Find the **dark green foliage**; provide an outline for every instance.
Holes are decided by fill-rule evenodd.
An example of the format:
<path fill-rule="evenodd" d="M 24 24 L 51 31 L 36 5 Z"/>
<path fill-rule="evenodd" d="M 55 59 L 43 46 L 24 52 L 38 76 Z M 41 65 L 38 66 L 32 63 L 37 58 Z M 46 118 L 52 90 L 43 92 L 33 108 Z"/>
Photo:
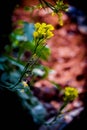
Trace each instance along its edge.
<path fill-rule="evenodd" d="M 46 115 L 46 111 L 44 107 L 43 106 L 33 94 L 29 87 L 30 86 L 26 87 L 22 85 L 24 84 L 20 83 L 14 88 L 16 89 L 10 87 L 15 84 L 18 80 L 20 77 L 22 71 L 24 67 L 24 66 L 14 60 L 11 59 L 3 56 L 0 58 L 0 87 L 5 88 L 6 88 L 11 91 L 13 92 L 14 91 L 17 95 L 19 99 L 21 102 L 23 108 L 26 109 L 27 109 L 28 112 L 32 115 L 34 122 L 38 123 L 36 124 L 41 124 L 43 122 Z"/>

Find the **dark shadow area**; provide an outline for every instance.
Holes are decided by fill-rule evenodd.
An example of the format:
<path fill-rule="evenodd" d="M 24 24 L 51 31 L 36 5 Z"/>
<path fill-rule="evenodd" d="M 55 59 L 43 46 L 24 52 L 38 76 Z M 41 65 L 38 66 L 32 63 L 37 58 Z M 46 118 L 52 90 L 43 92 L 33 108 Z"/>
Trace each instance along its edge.
<path fill-rule="evenodd" d="M 23 107 L 20 101 L 20 100 L 16 94 L 16 93 L 13 92 L 7 89 L 0 86 L 0 130 L 9 129 L 7 130 L 17 129 L 22 130 L 20 129 L 27 130 L 37 130 L 39 129 L 39 125 L 38 125 L 34 122 L 32 117 L 29 112 L 25 109 Z M 0 51 L 1 55 L 4 51 L 4 49 L 5 45 L 10 44 L 9 37 L 9 35 L 12 30 L 12 23 L 11 19 L 13 12 L 14 9 L 17 4 L 21 4 L 21 0 L 1 0 L 0 9 L 0 17 L 1 15 L 0 22 Z M 83 94 L 83 99 L 82 99 L 84 103 L 85 108 L 78 117 L 75 117 L 75 119 L 63 129 L 66 130 L 86 130 L 87 128 L 87 93 L 85 92 L 84 96 Z M 84 0 L 68 0 L 69 4 L 76 7 L 77 8 L 81 10 L 87 15 L 87 6 Z M 80 76 L 76 78 L 79 80 L 79 78 L 84 78 Z M 86 89 L 87 84 L 86 82 L 85 89 L 85 90 L 87 89 L 87 87 Z M 86 73 L 87 75 L 87 72 L 85 72 Z M 67 71 L 67 68 L 66 69 Z"/>
<path fill-rule="evenodd" d="M 31 115 L 30 115 L 29 111 L 24 109 L 17 94 L 16 93 L 9 90 L 4 87 L 0 86 L 0 130 L 6 129 L 10 130 L 14 129 L 18 129 L 21 130 L 21 129 L 25 130 L 29 129 L 28 130 L 34 129 L 32 130 L 36 130 L 38 129 L 38 125 L 34 123 L 34 122 Z M 1 15 L 0 22 L 0 55 L 3 54 L 4 54 L 4 49 L 5 45 L 10 44 L 9 37 L 10 32 L 11 34 L 12 28 L 12 23 L 11 19 L 14 9 L 16 6 L 16 5 L 21 3 L 21 1 L 19 0 L 1 0 L 0 3 L 0 17 Z"/>
<path fill-rule="evenodd" d="M 29 110 L 23 108 L 23 106 L 20 100 L 20 99 L 16 93 L 9 90 L 5 88 L 2 88 L 0 85 L 0 130 L 9 129 L 7 130 L 17 129 L 21 130 L 21 129 L 25 130 L 29 129 L 27 130 L 38 130 L 39 125 L 35 124 L 32 117 L 29 112 Z"/>
<path fill-rule="evenodd" d="M 79 10 L 82 10 L 87 16 L 87 8 L 86 1 L 84 0 L 67 0 L 67 1 L 70 5 L 75 7 Z"/>
<path fill-rule="evenodd" d="M 85 93 L 84 96 L 84 110 L 78 115 L 80 116 L 75 117 L 72 122 L 67 125 L 64 129 L 65 130 L 86 130 L 87 128 L 87 93 Z"/>
<path fill-rule="evenodd" d="M 21 3 L 21 0 L 5 0 L 7 1 L 1 0 L 0 9 L 0 14 L 1 18 L 0 19 L 0 45 L 1 45 L 0 49 L 0 53 L 3 53 L 4 49 L 4 47 L 6 44 L 10 44 L 9 37 L 9 35 L 12 30 L 12 20 L 11 22 L 12 18 L 11 20 L 13 12 L 13 11 L 16 6 L 16 5 Z"/>

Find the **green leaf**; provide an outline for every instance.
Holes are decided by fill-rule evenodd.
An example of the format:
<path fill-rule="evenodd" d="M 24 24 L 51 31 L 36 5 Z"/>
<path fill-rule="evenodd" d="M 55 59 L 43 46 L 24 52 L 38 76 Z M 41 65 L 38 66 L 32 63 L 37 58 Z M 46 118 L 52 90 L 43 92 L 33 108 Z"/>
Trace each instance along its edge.
<path fill-rule="evenodd" d="M 57 83 L 53 81 L 49 81 L 59 90 L 62 90 L 61 86 Z"/>
<path fill-rule="evenodd" d="M 30 9 L 30 7 L 26 6 L 24 8 L 25 11 L 29 11 Z"/>
<path fill-rule="evenodd" d="M 34 25 L 35 24 L 31 23 L 24 22 L 24 26 L 23 31 L 24 29 L 24 35 L 26 36 L 27 40 L 31 42 L 33 39 L 33 35 L 34 29 L 35 31 Z"/>
<path fill-rule="evenodd" d="M 2 82 L 7 81 L 8 81 L 9 77 L 9 74 L 5 72 L 1 75 L 1 81 L 4 81 Z"/>
<path fill-rule="evenodd" d="M 16 83 L 20 77 L 20 73 L 17 72 L 19 71 L 14 71 L 16 72 L 11 72 L 9 76 L 9 79 L 11 83 Z"/>
<path fill-rule="evenodd" d="M 42 104 L 38 103 L 40 104 L 36 105 L 32 110 L 31 108 L 31 112 L 33 116 L 35 122 L 39 124 L 39 123 L 44 122 L 45 118 L 47 113 L 46 114 L 46 109 L 44 108 Z"/>
<path fill-rule="evenodd" d="M 41 45 L 39 45 L 36 52 L 37 56 L 40 56 L 41 59 L 46 60 L 49 58 L 51 52 L 49 47 L 45 46 L 44 47 Z"/>
<path fill-rule="evenodd" d="M 10 63 L 11 64 L 19 67 L 21 71 L 24 69 L 24 66 L 21 62 L 17 61 L 11 57 L 7 56 L 7 59 Z"/>

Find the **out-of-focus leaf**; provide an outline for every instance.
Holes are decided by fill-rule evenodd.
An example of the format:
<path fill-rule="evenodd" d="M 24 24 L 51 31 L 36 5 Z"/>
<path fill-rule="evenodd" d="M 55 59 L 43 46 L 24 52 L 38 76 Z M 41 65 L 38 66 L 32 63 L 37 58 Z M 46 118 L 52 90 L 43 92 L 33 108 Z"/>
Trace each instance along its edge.
<path fill-rule="evenodd" d="M 0 63 L 4 62 L 8 59 L 6 57 L 2 56 L 0 58 Z"/>
<path fill-rule="evenodd" d="M 35 44 L 32 40 L 32 42 L 28 41 L 24 44 L 26 45 L 24 46 L 26 50 L 31 52 L 32 54 L 34 52 Z"/>
<path fill-rule="evenodd" d="M 42 104 L 38 103 L 40 104 L 36 105 L 32 110 L 31 108 L 31 112 L 33 116 L 35 122 L 39 123 L 44 122 L 45 117 L 46 115 L 46 111 L 44 107 L 43 108 Z"/>
<path fill-rule="evenodd" d="M 17 61 L 14 59 L 8 56 L 7 59 L 10 63 L 11 64 L 19 67 L 21 71 L 24 69 L 24 65 L 18 61 Z"/>
<path fill-rule="evenodd" d="M 29 88 L 30 87 L 27 87 L 27 91 L 30 93 L 26 93 L 24 88 L 24 90 L 22 89 L 20 89 L 24 91 L 22 93 L 19 88 L 17 91 L 17 92 L 19 96 L 20 99 L 21 97 L 21 101 L 24 108 L 28 110 L 26 111 L 30 111 L 29 112 L 32 116 L 35 122 L 39 124 L 43 123 L 43 122 L 45 119 L 47 112 L 43 105 L 42 104 L 33 94 Z"/>
<path fill-rule="evenodd" d="M 7 81 L 9 78 L 9 74 L 5 72 L 1 75 L 1 79 L 0 77 L 1 81 Z"/>
<path fill-rule="evenodd" d="M 31 42 L 33 39 L 33 33 L 35 29 L 34 30 L 34 25 L 35 24 L 31 23 L 24 22 L 24 35 L 26 36 L 27 40 Z"/>
<path fill-rule="evenodd" d="M 47 60 L 49 57 L 51 52 L 49 47 L 47 46 L 42 47 L 42 45 L 39 45 L 37 49 L 36 55 L 37 53 L 38 57 L 39 55 L 41 59 L 42 57 L 43 60 Z"/>
<path fill-rule="evenodd" d="M 58 83 L 57 83 L 53 81 L 49 81 L 59 90 L 63 89 L 61 87 Z"/>
<path fill-rule="evenodd" d="M 4 71 L 4 68 L 3 64 L 0 64 L 0 70 Z"/>
<path fill-rule="evenodd" d="M 14 71 L 16 72 L 11 72 L 9 76 L 9 78 L 10 82 L 15 83 L 17 82 L 20 77 L 20 73 L 17 72 L 19 71 Z"/>
<path fill-rule="evenodd" d="M 29 11 L 29 6 L 25 6 L 24 9 L 25 11 Z"/>

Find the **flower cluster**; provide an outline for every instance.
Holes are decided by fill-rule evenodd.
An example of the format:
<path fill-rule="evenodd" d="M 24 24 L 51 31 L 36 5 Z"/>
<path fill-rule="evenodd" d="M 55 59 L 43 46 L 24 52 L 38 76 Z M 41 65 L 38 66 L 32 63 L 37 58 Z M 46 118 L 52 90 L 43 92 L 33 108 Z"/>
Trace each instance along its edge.
<path fill-rule="evenodd" d="M 40 40 L 42 40 L 40 39 L 46 40 L 52 37 L 53 35 L 52 29 L 53 31 L 54 29 L 54 27 L 50 24 L 43 23 L 39 24 L 41 23 L 36 23 L 35 26 L 35 30 L 33 34 L 34 38 Z"/>
<path fill-rule="evenodd" d="M 75 88 L 71 87 L 67 87 L 65 88 L 64 97 L 64 101 L 67 102 L 72 101 L 76 98 L 78 97 L 78 90 Z"/>
<path fill-rule="evenodd" d="M 68 11 L 68 4 L 63 3 L 63 0 L 58 0 L 55 5 L 55 6 L 52 7 L 53 13 L 52 11 L 52 15 L 53 17 L 56 13 L 58 16 L 58 21 L 61 27 L 63 24 L 62 16 L 63 14 L 63 10 L 64 12 Z"/>
<path fill-rule="evenodd" d="M 58 13 L 60 11 L 68 11 L 68 4 L 66 4 L 62 1 L 64 0 L 58 0 L 55 5 L 53 11 L 55 12 L 53 13 Z"/>

